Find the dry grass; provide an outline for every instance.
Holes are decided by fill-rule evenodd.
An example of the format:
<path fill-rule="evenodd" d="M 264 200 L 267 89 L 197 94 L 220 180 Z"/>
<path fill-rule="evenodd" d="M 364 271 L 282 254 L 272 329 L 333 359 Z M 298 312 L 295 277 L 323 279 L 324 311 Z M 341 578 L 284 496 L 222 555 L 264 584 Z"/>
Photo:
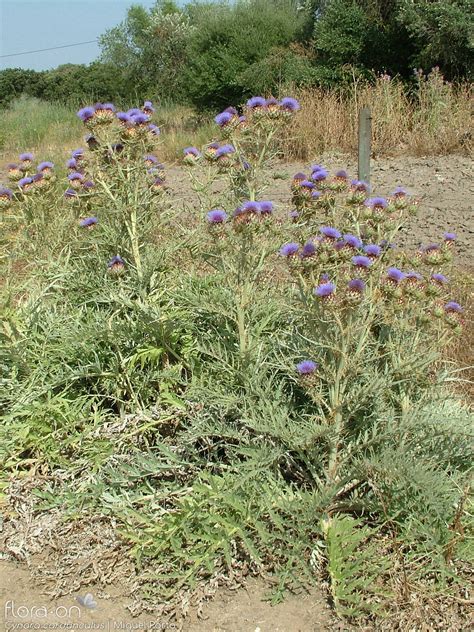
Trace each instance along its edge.
<path fill-rule="evenodd" d="M 340 92 L 314 89 L 303 91 L 297 95 L 302 105 L 302 113 L 296 117 L 286 144 L 286 154 L 291 158 L 305 160 L 326 151 L 340 151 L 353 154 L 357 149 L 358 112 L 362 106 L 371 107 L 373 138 L 372 146 L 374 155 L 407 154 L 412 155 L 445 154 L 457 152 L 471 153 L 474 148 L 474 131 L 472 105 L 472 86 L 467 84 L 456 86 L 444 81 L 438 70 L 433 70 L 427 77 L 419 78 L 417 90 L 410 95 L 401 82 L 384 75 L 373 84 L 355 82 L 350 94 Z"/>
<path fill-rule="evenodd" d="M 453 285 L 454 293 L 458 301 L 464 308 L 465 318 L 462 335 L 455 339 L 452 345 L 447 351 L 447 357 L 461 370 L 458 374 L 459 381 L 456 385 L 456 391 L 459 392 L 465 401 L 474 404 L 474 321 L 471 316 L 474 308 L 474 268 L 468 269 L 457 269 L 455 274 L 451 276 L 456 279 Z"/>

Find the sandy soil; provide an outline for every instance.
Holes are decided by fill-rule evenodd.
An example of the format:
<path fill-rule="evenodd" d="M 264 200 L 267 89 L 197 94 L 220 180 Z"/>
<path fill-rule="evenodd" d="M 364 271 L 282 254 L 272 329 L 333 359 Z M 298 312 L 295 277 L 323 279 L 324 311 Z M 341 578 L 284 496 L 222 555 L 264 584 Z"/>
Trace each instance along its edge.
<path fill-rule="evenodd" d="M 96 603 L 96 607 L 92 609 L 81 606 L 73 595 L 53 600 L 33 582 L 27 567 L 0 559 L 0 630 L 13 630 L 26 629 L 26 623 L 32 623 L 39 627 L 34 629 L 67 629 L 66 624 L 74 623 L 80 626 L 74 629 L 117 630 L 148 630 L 167 631 L 178 630 L 178 625 L 166 624 L 150 615 L 133 616 L 126 608 L 126 599 L 120 596 L 120 590 L 112 585 L 106 593 L 93 585 L 88 588 Z M 308 595 L 290 596 L 284 603 L 272 606 L 264 600 L 266 588 L 262 581 L 253 579 L 248 584 L 245 590 L 220 592 L 218 596 L 204 607 L 200 620 L 195 613 L 190 613 L 190 618 L 184 625 L 183 632 L 322 632 L 341 629 L 334 621 L 321 594 L 314 592 Z M 54 624 L 54 628 L 46 626 Z M 84 590 L 80 596 L 85 596 Z"/>

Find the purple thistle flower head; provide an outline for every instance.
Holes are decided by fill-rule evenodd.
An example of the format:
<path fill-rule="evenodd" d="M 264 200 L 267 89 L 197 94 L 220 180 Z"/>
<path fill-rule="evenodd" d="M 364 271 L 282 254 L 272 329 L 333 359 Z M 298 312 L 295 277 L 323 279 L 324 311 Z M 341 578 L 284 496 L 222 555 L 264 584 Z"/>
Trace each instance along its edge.
<path fill-rule="evenodd" d="M 149 101 L 145 101 L 142 110 L 147 114 L 151 114 L 155 112 L 155 108 L 153 106 L 152 102 L 148 100 Z"/>
<path fill-rule="evenodd" d="M 134 124 L 138 126 L 144 125 L 150 121 L 150 117 L 144 113 L 140 112 L 139 114 L 135 114 L 130 117 L 133 124 Z"/>
<path fill-rule="evenodd" d="M 396 197 L 399 198 L 404 197 L 408 195 L 408 192 L 403 187 L 399 186 L 397 186 L 391 194 L 392 197 Z"/>
<path fill-rule="evenodd" d="M 259 96 L 257 96 L 250 98 L 247 102 L 247 107 L 250 109 L 264 108 L 266 105 L 266 101 L 263 97 Z"/>
<path fill-rule="evenodd" d="M 226 108 L 225 107 L 224 111 L 232 114 L 235 116 L 239 115 L 238 114 L 238 112 L 236 108 L 232 106 L 230 106 Z"/>
<path fill-rule="evenodd" d="M 155 156 L 151 154 L 144 156 L 144 160 L 148 163 L 154 164 L 154 165 L 158 163 L 158 158 Z"/>
<path fill-rule="evenodd" d="M 449 301 L 444 307 L 445 312 L 450 313 L 463 313 L 464 310 L 460 304 L 454 301 Z"/>
<path fill-rule="evenodd" d="M 457 235 L 455 233 L 451 232 L 446 232 L 445 231 L 444 236 L 445 241 L 450 242 L 452 242 L 456 240 L 457 239 Z"/>
<path fill-rule="evenodd" d="M 290 242 L 285 244 L 280 248 L 279 254 L 282 256 L 287 257 L 288 257 L 296 255 L 298 253 L 300 246 L 298 243 L 294 242 Z"/>
<path fill-rule="evenodd" d="M 300 186 L 301 188 L 312 189 L 315 187 L 314 183 L 308 180 L 304 180 L 300 182 Z"/>
<path fill-rule="evenodd" d="M 123 267 L 125 264 L 124 260 L 118 255 L 116 255 L 110 259 L 107 265 L 108 268 L 110 269 Z"/>
<path fill-rule="evenodd" d="M 326 282 L 321 284 L 316 288 L 314 290 L 314 294 L 318 297 L 323 298 L 327 298 L 332 296 L 336 289 L 335 283 L 330 282 Z"/>
<path fill-rule="evenodd" d="M 449 282 L 448 278 L 444 275 L 440 273 L 432 273 L 431 278 L 434 282 L 439 284 L 442 285 L 448 284 Z"/>
<path fill-rule="evenodd" d="M 421 281 L 423 280 L 423 276 L 415 271 L 411 271 L 407 273 L 405 278 L 408 280 L 417 281 Z"/>
<path fill-rule="evenodd" d="M 246 169 L 246 171 L 251 169 L 251 165 L 247 161 L 243 161 L 242 166 L 245 171 Z"/>
<path fill-rule="evenodd" d="M 279 103 L 277 99 L 273 97 L 269 97 L 266 101 L 265 104 L 268 109 L 275 109 L 277 106 L 278 108 Z"/>
<path fill-rule="evenodd" d="M 148 125 L 148 129 L 153 135 L 157 136 L 161 134 L 161 132 L 160 128 L 156 125 L 152 123 Z"/>
<path fill-rule="evenodd" d="M 357 255 L 353 257 L 352 257 L 351 261 L 354 266 L 359 267 L 366 269 L 370 267 L 373 263 L 372 259 L 366 256 L 362 255 Z"/>
<path fill-rule="evenodd" d="M 330 279 L 329 274 L 327 273 L 322 273 L 319 280 L 320 284 L 328 282 Z"/>
<path fill-rule="evenodd" d="M 29 162 L 33 161 L 34 157 L 32 153 L 28 152 L 24 153 L 21 153 L 19 157 L 20 161 L 25 162 Z"/>
<path fill-rule="evenodd" d="M 96 106 L 96 110 L 104 110 L 112 112 L 116 112 L 116 108 L 114 104 L 112 103 L 103 103 L 101 104 L 96 104 Z M 97 107 L 97 106 L 101 106 L 99 107 Z"/>
<path fill-rule="evenodd" d="M 379 208 L 385 209 L 386 208 L 388 204 L 386 199 L 381 197 L 375 197 L 367 199 L 364 203 L 364 205 L 372 209 Z"/>
<path fill-rule="evenodd" d="M 376 257 L 380 256 L 381 252 L 381 247 L 375 244 L 367 244 L 363 249 L 366 255 L 370 256 L 371 257 Z"/>
<path fill-rule="evenodd" d="M 360 180 L 355 179 L 351 181 L 351 185 L 354 190 L 358 192 L 362 192 L 366 193 L 370 191 L 370 187 L 368 183 L 365 182 Z"/>
<path fill-rule="evenodd" d="M 77 180 L 82 181 L 84 180 L 84 175 L 79 172 L 72 172 L 74 173 L 70 173 L 67 177 L 69 181 L 73 181 Z"/>
<path fill-rule="evenodd" d="M 348 179 L 348 175 L 347 171 L 343 170 L 337 170 L 335 174 L 335 178 L 343 180 L 347 180 Z"/>
<path fill-rule="evenodd" d="M 319 365 L 315 362 L 311 360 L 304 360 L 296 365 L 297 372 L 301 375 L 311 375 L 317 370 Z"/>
<path fill-rule="evenodd" d="M 306 175 L 300 171 L 293 176 L 293 182 L 300 182 L 307 181 Z"/>
<path fill-rule="evenodd" d="M 196 147 L 192 146 L 191 147 L 187 147 L 183 149 L 183 153 L 185 156 L 190 155 L 195 157 L 198 158 L 201 156 L 201 153 Z"/>
<path fill-rule="evenodd" d="M 247 122 L 247 117 L 244 115 L 240 116 L 238 118 L 239 123 L 244 124 Z"/>
<path fill-rule="evenodd" d="M 355 278 L 357 279 L 351 279 L 348 283 L 348 287 L 349 291 L 353 292 L 362 293 L 364 292 L 366 287 L 366 283 L 361 279 Z"/>
<path fill-rule="evenodd" d="M 299 102 L 295 99 L 291 97 L 285 97 L 280 101 L 280 105 L 281 109 L 290 112 L 294 112 L 299 110 L 300 106 Z"/>
<path fill-rule="evenodd" d="M 23 177 L 25 178 L 21 178 L 18 182 L 18 186 L 22 189 L 33 183 L 33 178 L 29 177 Z"/>
<path fill-rule="evenodd" d="M 332 227 L 324 226 L 319 229 L 324 238 L 330 239 L 333 240 L 340 239 L 341 235 L 341 233 L 336 229 Z"/>
<path fill-rule="evenodd" d="M 127 114 L 131 117 L 142 114 L 142 110 L 139 108 L 132 108 L 127 111 Z"/>
<path fill-rule="evenodd" d="M 76 190 L 69 188 L 65 191 L 64 196 L 67 200 L 68 199 L 76 198 L 78 195 Z"/>
<path fill-rule="evenodd" d="M 347 234 L 343 235 L 344 244 L 349 246 L 352 248 L 361 248 L 362 246 L 362 241 L 357 236 L 350 234 Z"/>
<path fill-rule="evenodd" d="M 7 166 L 8 171 L 18 171 L 19 167 L 18 164 L 13 163 L 9 163 Z"/>
<path fill-rule="evenodd" d="M 218 148 L 215 153 L 215 157 L 218 158 L 229 155 L 233 153 L 235 153 L 235 149 L 232 145 L 228 144 L 225 144 Z"/>
<path fill-rule="evenodd" d="M 311 197 L 314 201 L 315 200 L 321 197 L 321 192 L 316 190 L 313 190 L 311 193 Z"/>
<path fill-rule="evenodd" d="M 98 219 L 95 217 L 88 217 L 83 219 L 78 223 L 82 227 L 90 227 L 98 223 Z"/>
<path fill-rule="evenodd" d="M 226 212 L 224 210 L 220 209 L 215 209 L 208 212 L 206 218 L 207 216 L 207 221 L 211 224 L 219 224 L 223 223 L 227 220 L 228 216 Z"/>
<path fill-rule="evenodd" d="M 405 279 L 406 275 L 400 270 L 394 267 L 390 267 L 387 271 L 387 279 L 392 282 L 397 284 L 403 280 Z"/>
<path fill-rule="evenodd" d="M 32 176 L 32 179 L 33 183 L 37 183 L 42 181 L 43 179 L 44 181 L 44 177 L 42 173 L 36 173 L 36 174 Z"/>
<path fill-rule="evenodd" d="M 271 201 L 265 200 L 264 201 L 260 201 L 260 211 L 262 215 L 268 215 L 272 214 L 274 209 L 273 204 Z"/>
<path fill-rule="evenodd" d="M 234 119 L 234 114 L 228 111 L 224 111 L 220 113 L 214 118 L 215 123 L 220 127 L 224 127 Z"/>
<path fill-rule="evenodd" d="M 132 120 L 129 114 L 125 112 L 118 112 L 116 115 L 116 117 L 120 122 L 124 124 L 128 124 L 132 122 Z"/>
<path fill-rule="evenodd" d="M 38 164 L 37 171 L 38 172 L 48 171 L 54 168 L 54 164 L 52 162 L 48 161 L 45 161 Z"/>
<path fill-rule="evenodd" d="M 253 201 L 247 201 L 242 204 L 240 208 L 243 213 L 248 213 L 259 214 L 261 211 L 261 207 L 259 202 Z"/>
<path fill-rule="evenodd" d="M 85 181 L 84 181 L 82 185 L 84 189 L 90 189 L 95 187 L 95 183 L 93 181 L 89 180 Z"/>
<path fill-rule="evenodd" d="M 324 169 L 319 169 L 321 170 L 313 171 L 311 175 L 311 179 L 317 182 L 325 180 L 328 176 L 328 172 Z"/>
<path fill-rule="evenodd" d="M 1 189 L 0 187 L 0 198 L 5 198 L 11 200 L 13 195 L 12 191 L 10 189 L 2 187 Z"/>
<path fill-rule="evenodd" d="M 314 242 L 310 240 L 304 244 L 301 255 L 302 258 L 306 258 L 315 255 L 316 251 L 316 246 Z"/>
<path fill-rule="evenodd" d="M 84 122 L 86 122 L 94 117 L 95 113 L 95 109 L 94 108 L 90 106 L 86 106 L 77 112 L 77 116 Z"/>
<path fill-rule="evenodd" d="M 83 148 L 79 148 L 71 152 L 71 155 L 73 159 L 79 160 L 83 158 L 84 156 L 84 150 Z"/>

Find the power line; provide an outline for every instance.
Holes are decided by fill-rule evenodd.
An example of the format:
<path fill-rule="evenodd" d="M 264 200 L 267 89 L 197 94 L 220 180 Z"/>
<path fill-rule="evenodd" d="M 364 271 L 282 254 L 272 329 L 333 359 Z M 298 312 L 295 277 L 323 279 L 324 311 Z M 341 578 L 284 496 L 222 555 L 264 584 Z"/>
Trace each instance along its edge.
<path fill-rule="evenodd" d="M 89 41 L 66 45 L 34 50 L 19 53 L 3 55 L 0 55 L 0 58 L 4 58 L 17 56 L 31 54 L 41 52 L 54 50 L 83 45 L 97 42 L 97 38 Z"/>

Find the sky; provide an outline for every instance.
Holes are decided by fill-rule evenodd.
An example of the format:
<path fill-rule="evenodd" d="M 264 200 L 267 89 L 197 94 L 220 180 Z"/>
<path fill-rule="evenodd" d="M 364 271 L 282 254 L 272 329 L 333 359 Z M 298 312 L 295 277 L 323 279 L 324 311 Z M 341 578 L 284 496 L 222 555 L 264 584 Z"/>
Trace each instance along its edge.
<path fill-rule="evenodd" d="M 89 63 L 98 57 L 100 51 L 96 42 L 79 46 L 10 57 L 3 56 L 18 53 L 94 40 L 107 29 L 116 25 L 125 18 L 127 8 L 132 4 L 140 4 L 148 8 L 156 4 L 154 0 L 0 0 L 0 69 L 11 68 L 24 68 L 36 70 L 45 70 L 67 63 Z"/>

